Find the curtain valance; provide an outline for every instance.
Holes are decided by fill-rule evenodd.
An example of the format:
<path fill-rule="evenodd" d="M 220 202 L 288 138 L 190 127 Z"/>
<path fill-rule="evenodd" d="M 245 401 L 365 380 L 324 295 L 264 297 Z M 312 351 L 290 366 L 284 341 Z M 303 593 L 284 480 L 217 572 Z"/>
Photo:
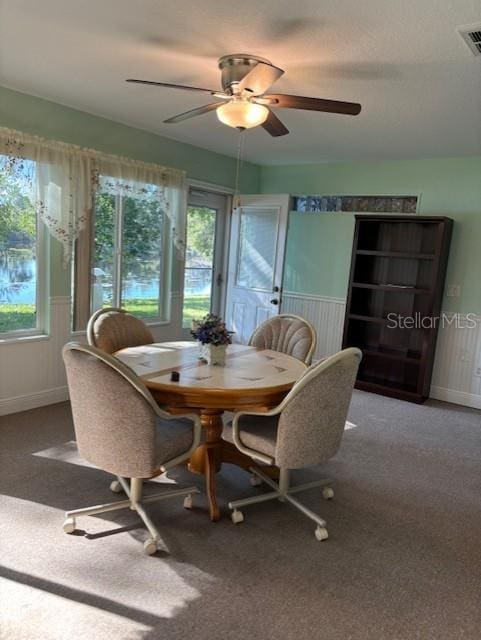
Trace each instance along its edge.
<path fill-rule="evenodd" d="M 51 140 L 9 129 L 0 127 L 0 155 L 4 156 L 3 168 L 23 180 L 29 186 L 31 198 L 39 216 L 49 230 L 63 245 L 65 264 L 71 260 L 74 243 L 82 229 L 87 226 L 94 206 L 95 194 L 100 188 L 114 194 L 156 198 L 160 202 L 162 210 L 170 220 L 173 240 L 178 256 L 183 258 L 185 231 L 185 172 L 123 157 L 107 154 L 91 149 Z"/>

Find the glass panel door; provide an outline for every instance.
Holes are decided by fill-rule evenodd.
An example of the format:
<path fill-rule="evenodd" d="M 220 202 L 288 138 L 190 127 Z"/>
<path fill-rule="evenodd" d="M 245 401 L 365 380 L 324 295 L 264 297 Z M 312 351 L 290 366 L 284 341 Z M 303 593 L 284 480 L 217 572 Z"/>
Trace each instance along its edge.
<path fill-rule="evenodd" d="M 183 328 L 191 328 L 192 320 L 201 318 L 212 310 L 212 299 L 214 274 L 217 210 L 206 206 L 200 207 L 189 206 L 187 212 L 186 260 L 185 264 L 184 285 Z"/>
<path fill-rule="evenodd" d="M 225 317 L 228 328 L 234 332 L 233 341 L 246 344 L 256 327 L 270 317 L 279 313 L 282 303 L 282 292 L 284 257 L 290 197 L 286 194 L 261 195 L 245 195 L 240 197 L 240 205 L 233 211 L 230 229 L 228 277 L 225 298 Z"/>
<path fill-rule="evenodd" d="M 182 326 L 184 337 L 190 338 L 189 330 L 192 325 L 192 320 L 200 319 L 209 312 L 223 314 L 224 281 L 226 274 L 224 270 L 225 231 L 227 223 L 227 208 L 228 198 L 225 194 L 205 190 L 201 188 L 191 187 L 189 191 L 186 226 L 186 257 L 184 274 Z"/>

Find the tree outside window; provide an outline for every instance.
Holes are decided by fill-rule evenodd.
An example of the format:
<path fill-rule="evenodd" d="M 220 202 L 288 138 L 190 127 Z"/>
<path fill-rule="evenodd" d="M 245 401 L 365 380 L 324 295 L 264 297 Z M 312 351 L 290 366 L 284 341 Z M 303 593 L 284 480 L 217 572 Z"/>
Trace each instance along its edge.
<path fill-rule="evenodd" d="M 34 171 L 34 163 L 24 159 L 21 164 L 12 169 L 12 160 L 6 156 L 0 156 L 0 333 L 22 330 L 37 329 L 37 216 L 31 200 L 31 177 Z"/>
<path fill-rule="evenodd" d="M 144 319 L 158 319 L 163 317 L 165 312 L 162 303 L 165 286 L 163 279 L 164 246 L 163 248 L 164 216 L 160 201 L 153 198 L 140 198 L 101 192 L 96 196 L 93 281 L 92 292 L 92 310 L 107 306 L 120 306 Z"/>
<path fill-rule="evenodd" d="M 183 328 L 191 328 L 192 320 L 199 319 L 211 311 L 215 241 L 216 221 L 217 211 L 209 207 L 197 207 L 189 206 L 187 212 L 187 236 L 184 287 Z"/>

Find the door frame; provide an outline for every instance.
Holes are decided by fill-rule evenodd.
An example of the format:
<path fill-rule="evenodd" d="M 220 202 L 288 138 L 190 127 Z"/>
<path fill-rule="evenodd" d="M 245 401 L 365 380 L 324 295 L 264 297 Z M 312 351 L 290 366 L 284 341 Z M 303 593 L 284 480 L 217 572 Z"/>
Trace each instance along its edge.
<path fill-rule="evenodd" d="M 221 196 L 225 197 L 225 211 L 223 224 L 216 220 L 216 238 L 214 264 L 220 261 L 220 269 L 214 269 L 213 288 L 215 287 L 216 279 L 220 272 L 221 280 L 220 290 L 216 292 L 216 304 L 220 316 L 224 314 L 225 307 L 229 254 L 229 243 L 232 213 L 232 203 L 234 190 L 228 187 L 194 179 L 188 179 L 187 184 L 185 204 L 186 210 L 186 230 L 187 228 L 187 211 L 191 201 L 191 193 L 196 191 L 204 193 L 208 195 Z M 181 269 L 182 302 L 184 298 L 185 266 L 185 259 Z M 190 338 L 189 329 L 182 327 L 183 309 L 182 307 L 180 321 L 180 329 L 184 337 Z M 195 204 L 199 206 L 210 206 L 206 203 L 202 203 L 201 196 Z M 218 236 L 218 229 L 222 233 Z"/>

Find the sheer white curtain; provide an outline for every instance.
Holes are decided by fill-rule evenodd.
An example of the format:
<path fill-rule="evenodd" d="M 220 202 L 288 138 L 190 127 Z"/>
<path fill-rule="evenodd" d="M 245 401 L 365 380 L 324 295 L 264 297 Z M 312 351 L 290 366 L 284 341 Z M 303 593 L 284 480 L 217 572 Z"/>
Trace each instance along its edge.
<path fill-rule="evenodd" d="M 39 137 L 0 127 L 0 153 L 8 158 L 6 165 L 8 170 L 28 181 L 31 190 L 30 197 L 41 220 L 45 223 L 51 235 L 58 239 L 63 247 L 64 264 L 68 264 L 71 258 L 74 243 L 81 229 L 85 226 L 92 207 L 92 191 L 89 185 L 91 172 L 91 158 L 73 146 L 62 143 L 45 140 Z"/>
<path fill-rule="evenodd" d="M 31 197 L 40 218 L 46 225 L 51 235 L 61 242 L 63 248 L 64 264 L 68 265 L 72 257 L 74 244 L 81 230 L 90 225 L 95 195 L 100 185 L 100 176 L 104 176 L 102 189 L 106 181 L 112 193 L 138 193 L 147 191 L 161 202 L 162 210 L 171 221 L 172 237 L 178 259 L 184 259 L 185 233 L 185 201 L 186 195 L 185 172 L 118 156 L 111 155 L 69 144 L 45 139 L 6 128 L 0 127 L 0 155 L 7 156 L 6 170 L 14 172 L 28 181 L 31 187 Z M 34 168 L 24 160 L 34 161 Z"/>
<path fill-rule="evenodd" d="M 93 171 L 92 188 L 94 192 L 98 190 L 115 195 L 125 195 L 145 199 L 153 199 L 158 200 L 163 214 L 169 218 L 173 243 L 176 257 L 183 260 L 185 252 L 186 216 L 186 197 L 187 189 L 186 185 L 185 172 L 124 158 L 97 154 Z"/>

